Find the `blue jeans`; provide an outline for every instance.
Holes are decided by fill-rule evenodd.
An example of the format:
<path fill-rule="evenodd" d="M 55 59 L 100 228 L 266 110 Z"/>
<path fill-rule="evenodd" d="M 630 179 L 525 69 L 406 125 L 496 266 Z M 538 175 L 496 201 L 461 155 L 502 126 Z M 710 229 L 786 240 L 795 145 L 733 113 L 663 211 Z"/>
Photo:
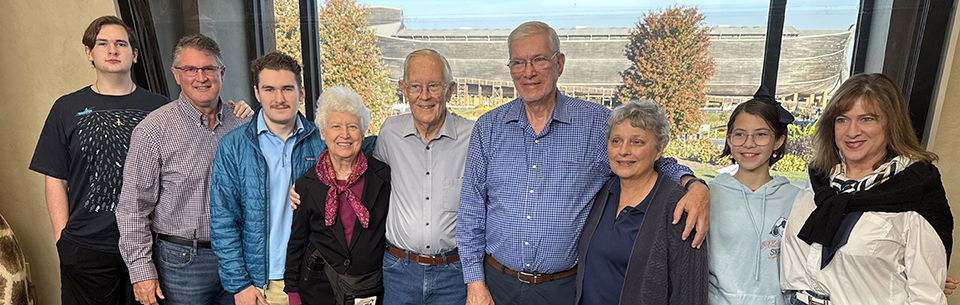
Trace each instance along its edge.
<path fill-rule="evenodd" d="M 225 291 L 220 283 L 217 258 L 211 249 L 186 246 L 168 242 L 158 239 L 154 253 L 161 288 L 165 297 L 164 305 L 195 304 L 216 304 L 221 305 L 234 304 L 233 294 Z"/>
<path fill-rule="evenodd" d="M 466 304 L 466 287 L 463 281 L 461 262 L 457 261 L 446 265 L 426 266 L 404 259 L 400 259 L 385 251 L 383 259 L 384 305 L 405 304 Z"/>

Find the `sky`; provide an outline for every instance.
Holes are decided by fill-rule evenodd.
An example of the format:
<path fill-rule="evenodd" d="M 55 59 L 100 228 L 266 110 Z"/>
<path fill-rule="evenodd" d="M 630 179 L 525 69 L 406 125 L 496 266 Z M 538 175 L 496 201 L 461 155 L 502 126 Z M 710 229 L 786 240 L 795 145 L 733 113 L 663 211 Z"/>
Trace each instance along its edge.
<path fill-rule="evenodd" d="M 589 27 L 632 27 L 641 16 L 651 11 L 678 5 L 698 7 L 705 16 L 705 26 L 766 26 L 769 0 L 695 0 L 663 1 L 641 0 L 625 1 L 603 0 L 580 1 L 574 0 L 486 0 L 482 1 L 464 0 L 457 1 L 437 0 L 412 1 L 408 0 L 358 0 L 363 5 L 399 8 L 403 10 L 405 27 L 413 29 L 501 28 L 512 28 L 527 20 L 541 20 L 556 28 Z M 787 3 L 785 25 L 802 30 L 845 30 L 856 22 L 859 0 L 791 0 Z"/>

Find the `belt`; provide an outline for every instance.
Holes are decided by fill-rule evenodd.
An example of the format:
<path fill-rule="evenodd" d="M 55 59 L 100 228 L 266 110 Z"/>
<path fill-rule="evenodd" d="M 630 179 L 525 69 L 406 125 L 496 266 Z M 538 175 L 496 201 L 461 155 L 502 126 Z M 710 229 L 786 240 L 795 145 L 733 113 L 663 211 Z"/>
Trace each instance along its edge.
<path fill-rule="evenodd" d="M 803 303 L 810 305 L 828 305 L 832 304 L 830 301 L 829 296 L 818 293 L 814 291 L 806 290 L 802 290 L 800 291 L 796 291 L 796 298 Z"/>
<path fill-rule="evenodd" d="M 162 234 L 157 232 L 157 238 L 162 240 L 176 244 L 200 248 L 211 248 L 211 242 L 209 241 L 196 240 L 192 239 L 187 239 L 171 235 Z"/>
<path fill-rule="evenodd" d="M 456 249 L 439 255 L 423 255 L 410 252 L 394 247 L 387 245 L 388 253 L 398 258 L 408 260 L 419 264 L 428 266 L 443 265 L 449 264 L 461 260 Z"/>
<path fill-rule="evenodd" d="M 516 277 L 520 281 L 529 284 L 539 284 L 561 279 L 572 276 L 576 274 L 576 267 L 572 268 L 568 270 L 555 273 L 548 274 L 521 272 L 513 270 L 505 266 L 488 254 L 485 258 L 485 261 L 495 269 L 499 270 L 512 277 Z"/>

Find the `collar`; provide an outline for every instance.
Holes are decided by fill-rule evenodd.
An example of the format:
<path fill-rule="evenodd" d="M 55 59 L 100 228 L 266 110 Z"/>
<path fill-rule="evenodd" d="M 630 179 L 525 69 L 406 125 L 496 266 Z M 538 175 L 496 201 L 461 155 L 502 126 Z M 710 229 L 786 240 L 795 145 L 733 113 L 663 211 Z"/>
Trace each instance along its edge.
<path fill-rule="evenodd" d="M 262 134 L 265 132 L 269 132 L 272 134 L 267 127 L 265 121 L 265 115 L 261 108 L 261 111 L 258 111 L 256 122 L 256 134 Z M 294 118 L 296 126 L 292 135 L 296 135 L 301 133 L 304 129 L 304 125 L 300 119 L 299 114 Z M 274 135 L 279 136 L 280 135 Z"/>
<path fill-rule="evenodd" d="M 556 103 L 551 117 L 551 121 L 555 121 L 563 123 L 571 123 L 571 118 L 567 106 L 573 99 L 561 93 L 557 89 L 556 94 Z M 527 120 L 525 114 L 525 106 L 521 97 L 516 99 L 519 103 L 509 104 L 510 108 L 507 110 L 503 123 L 518 122 L 526 122 Z"/>
<path fill-rule="evenodd" d="M 832 187 L 843 193 L 851 193 L 870 189 L 876 185 L 886 181 L 891 177 L 897 174 L 911 165 L 916 162 L 905 156 L 897 156 L 891 160 L 880 165 L 869 174 L 857 180 L 852 180 L 845 175 L 846 170 L 845 163 L 841 162 L 835 166 L 831 173 L 829 181 Z"/>
<path fill-rule="evenodd" d="M 641 214 L 646 213 L 647 208 L 648 208 L 653 200 L 658 196 L 658 192 L 662 181 L 666 176 L 658 173 L 658 177 L 655 179 L 655 183 L 648 194 L 635 206 L 629 206 L 624 208 L 623 210 L 631 214 Z M 608 201 L 616 196 L 616 197 L 619 202 L 619 197 L 622 192 L 620 182 L 620 178 L 615 176 L 616 183 L 614 183 L 610 186 L 608 191 L 609 193 Z M 614 202 L 614 204 L 618 204 L 618 202 Z M 615 213 L 615 217 L 619 214 Z"/>
<path fill-rule="evenodd" d="M 178 108 L 180 108 L 186 116 L 190 118 L 191 121 L 198 126 L 208 128 L 204 123 L 206 119 L 206 116 L 194 107 L 181 93 L 178 99 L 176 100 Z M 218 126 L 222 124 L 224 106 L 221 99 L 218 96 L 217 106 L 218 104 L 218 110 L 216 114 L 217 120 L 217 124 L 214 126 Z"/>
<path fill-rule="evenodd" d="M 442 137 L 447 137 L 456 140 L 458 135 L 454 120 L 458 118 L 447 108 L 444 121 L 434 138 L 438 139 Z M 416 129 L 412 114 L 408 116 L 403 116 L 405 121 L 400 124 L 401 128 L 400 133 L 403 137 L 414 136 L 419 136 L 419 133 Z M 434 139 L 422 139 L 427 142 L 428 142 Z"/>

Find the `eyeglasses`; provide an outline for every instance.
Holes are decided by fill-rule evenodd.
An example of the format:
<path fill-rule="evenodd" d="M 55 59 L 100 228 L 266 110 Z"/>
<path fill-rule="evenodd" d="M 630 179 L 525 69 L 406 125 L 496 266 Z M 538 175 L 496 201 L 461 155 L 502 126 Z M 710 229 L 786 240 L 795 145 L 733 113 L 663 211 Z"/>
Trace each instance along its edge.
<path fill-rule="evenodd" d="M 749 134 L 744 132 L 736 131 L 728 135 L 729 140 L 731 145 L 736 146 L 741 146 L 745 145 L 748 138 L 752 136 L 755 145 L 760 146 L 765 146 L 770 144 L 773 136 L 770 132 L 764 131 L 760 131 L 753 134 Z"/>
<path fill-rule="evenodd" d="M 206 66 L 202 67 L 186 66 L 175 66 L 174 68 L 183 72 L 185 76 L 193 77 L 198 75 L 198 71 L 202 70 L 205 75 L 209 77 L 215 76 L 215 75 L 224 68 L 221 66 Z"/>
<path fill-rule="evenodd" d="M 414 99 L 418 98 L 424 90 L 424 85 L 414 82 L 415 83 L 410 83 L 406 86 L 406 90 L 409 98 Z M 441 82 L 431 82 L 426 85 L 427 92 L 433 96 L 437 96 L 441 94 L 446 84 Z"/>
<path fill-rule="evenodd" d="M 541 70 L 545 69 L 549 67 L 552 59 L 560 54 L 559 50 L 548 57 L 543 55 L 537 56 L 529 60 L 513 59 L 509 60 L 507 64 L 511 71 L 512 72 L 517 72 L 522 71 L 526 67 L 528 63 L 532 64 L 535 69 Z"/>

